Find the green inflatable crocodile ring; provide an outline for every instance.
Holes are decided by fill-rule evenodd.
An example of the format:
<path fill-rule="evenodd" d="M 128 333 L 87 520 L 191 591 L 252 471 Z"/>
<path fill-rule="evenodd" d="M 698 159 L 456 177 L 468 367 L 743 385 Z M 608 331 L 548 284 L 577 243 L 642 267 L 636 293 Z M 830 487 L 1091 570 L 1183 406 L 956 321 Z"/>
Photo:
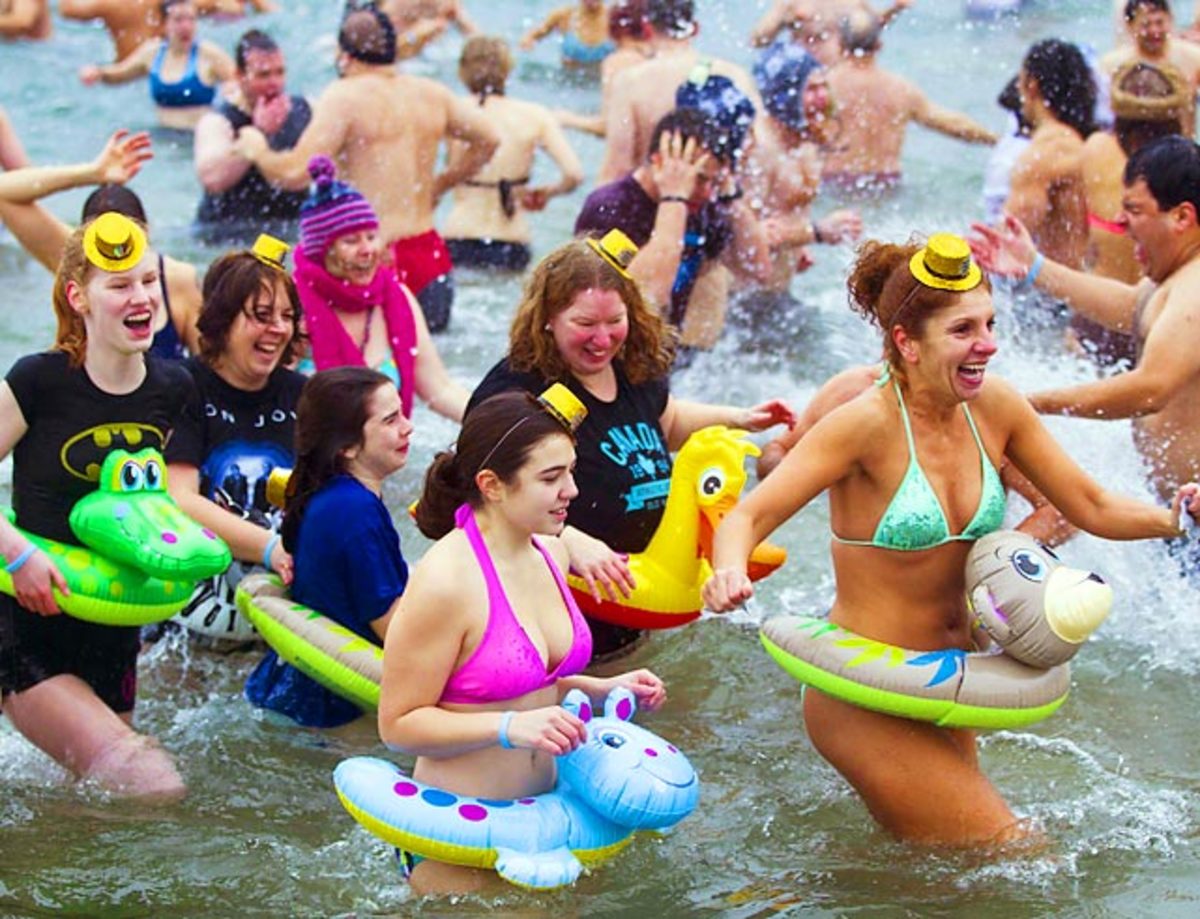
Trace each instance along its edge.
<path fill-rule="evenodd" d="M 164 460 L 157 450 L 147 449 L 134 454 L 119 450 L 108 454 L 101 468 L 97 490 L 78 500 L 68 517 L 71 529 L 84 546 L 69 545 L 20 531 L 53 560 L 67 581 L 71 595 L 54 594 L 60 608 L 71 616 L 100 624 L 135 626 L 168 619 L 187 604 L 197 580 L 223 572 L 231 562 L 230 550 L 220 538 L 185 515 L 167 492 Z M 0 591 L 14 596 L 12 576 L 0 569 Z M 5 509 L 11 523 L 14 512 Z"/>

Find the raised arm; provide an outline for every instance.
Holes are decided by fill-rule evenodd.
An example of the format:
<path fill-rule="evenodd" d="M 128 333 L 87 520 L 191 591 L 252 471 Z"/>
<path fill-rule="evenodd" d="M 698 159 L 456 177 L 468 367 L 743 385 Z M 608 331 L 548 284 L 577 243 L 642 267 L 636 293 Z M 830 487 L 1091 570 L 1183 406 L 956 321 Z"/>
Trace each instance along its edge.
<path fill-rule="evenodd" d="M 84 185 L 109 183 L 124 184 L 138 173 L 143 163 L 153 156 L 150 138 L 146 132 L 131 134 L 122 128 L 112 135 L 98 156 L 91 162 L 59 166 L 33 166 L 6 172 L 0 175 L 0 198 L 19 204 L 30 203 L 55 192 Z"/>
<path fill-rule="evenodd" d="M 537 43 L 555 31 L 565 31 L 569 26 L 571 7 L 562 7 L 554 10 L 544 19 L 542 23 L 532 29 L 521 38 L 519 46 L 523 51 L 531 51 Z"/>
<path fill-rule="evenodd" d="M 809 18 L 808 13 L 798 6 L 795 0 L 776 0 L 751 31 L 750 39 L 753 46 L 762 47 L 772 43 L 779 32 L 797 22 Z"/>
<path fill-rule="evenodd" d="M 1109 328 L 1124 332 L 1132 332 L 1136 304 L 1140 295 L 1148 295 L 1148 279 L 1135 286 L 1069 268 L 1045 257 L 1034 281 L 1036 287 L 1053 297 L 1066 303 L 1072 310 Z M 1009 213 L 996 228 L 972 223 L 970 242 L 973 253 L 981 266 L 990 273 L 1019 281 L 1028 276 L 1038 254 L 1031 236 L 1022 221 Z"/>

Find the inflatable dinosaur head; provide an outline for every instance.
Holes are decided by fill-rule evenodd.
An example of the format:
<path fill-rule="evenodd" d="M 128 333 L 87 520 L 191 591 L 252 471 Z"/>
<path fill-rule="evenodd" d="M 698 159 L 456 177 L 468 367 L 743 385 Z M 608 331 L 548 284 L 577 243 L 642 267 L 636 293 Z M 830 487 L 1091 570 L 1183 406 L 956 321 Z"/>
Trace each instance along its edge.
<path fill-rule="evenodd" d="M 183 513 L 166 490 L 166 465 L 158 450 L 147 449 L 134 453 L 118 450 L 110 452 L 101 467 L 97 490 L 78 500 L 68 519 L 72 530 L 82 543 L 108 558 L 157 578 L 195 581 L 224 571 L 232 561 L 230 551 L 221 539 Z"/>
<path fill-rule="evenodd" d="M 632 693 L 620 687 L 608 695 L 603 716 L 596 716 L 587 695 L 578 690 L 570 691 L 561 704 L 587 724 L 587 742 L 558 760 L 559 778 L 581 794 L 592 809 L 617 825 L 632 829 L 662 829 L 678 823 L 694 810 L 699 798 L 699 780 L 687 757 L 672 745 L 631 721 L 636 708 Z"/>
<path fill-rule="evenodd" d="M 1065 567 L 1051 551 L 1022 532 L 1002 530 L 985 536 L 974 543 L 966 563 L 967 604 L 978 625 L 1013 658 L 1045 670 L 1069 660 L 1111 612 L 1112 590 L 1097 573 Z"/>

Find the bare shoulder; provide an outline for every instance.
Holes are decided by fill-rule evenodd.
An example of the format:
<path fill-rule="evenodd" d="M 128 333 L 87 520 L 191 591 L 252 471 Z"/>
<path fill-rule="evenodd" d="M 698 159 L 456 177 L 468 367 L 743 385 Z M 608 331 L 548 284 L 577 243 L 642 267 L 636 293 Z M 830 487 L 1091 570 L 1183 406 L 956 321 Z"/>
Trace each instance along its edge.
<path fill-rule="evenodd" d="M 438 610 L 448 615 L 466 608 L 470 599 L 470 585 L 480 577 L 474 557 L 463 533 L 456 529 L 433 545 L 412 568 L 405 595 L 422 607 Z"/>

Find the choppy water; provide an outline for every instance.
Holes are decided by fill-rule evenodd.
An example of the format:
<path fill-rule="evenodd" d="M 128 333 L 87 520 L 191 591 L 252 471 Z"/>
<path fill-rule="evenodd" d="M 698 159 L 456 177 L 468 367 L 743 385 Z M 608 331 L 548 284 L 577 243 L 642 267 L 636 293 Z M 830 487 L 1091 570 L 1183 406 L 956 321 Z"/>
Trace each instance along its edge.
<path fill-rule="evenodd" d="M 799 720 L 799 688 L 768 662 L 755 637 L 759 616 L 823 609 L 832 595 L 825 510 L 819 503 L 797 516 L 779 534 L 792 559 L 762 590 L 751 612 L 660 635 L 633 660 L 665 676 L 672 700 L 653 726 L 688 752 L 703 775 L 704 791 L 699 811 L 671 837 L 644 840 L 572 890 L 542 897 L 513 892 L 499 902 L 413 903 L 385 848 L 345 816 L 331 790 L 330 770 L 345 755 L 377 750 L 369 724 L 323 735 L 283 725 L 251 709 L 239 692 L 255 655 L 216 656 L 162 643 L 143 659 L 138 723 L 176 754 L 192 791 L 185 803 L 153 812 L 65 782 L 62 772 L 0 722 L 0 915 L 471 915 L 486 911 L 598 915 L 764 915 L 1193 916 L 1200 914 L 1200 766 L 1191 716 L 1199 704 L 1200 634 L 1195 593 L 1187 593 L 1159 546 L 1078 539 L 1065 551 L 1069 562 L 1104 572 L 1118 591 L 1115 613 L 1078 661 L 1073 697 L 1057 716 L 1030 731 L 994 733 L 983 741 L 983 766 L 1019 812 L 1042 819 L 1056 843 L 1045 857 L 1001 864 L 925 853 L 888 841 L 838 776 L 810 749 Z M 967 25 L 958 0 L 922 0 L 887 33 L 883 63 L 912 77 L 934 98 L 1000 129 L 1004 122 L 993 100 L 1033 40 L 1054 35 L 1090 41 L 1103 51 L 1111 42 L 1108 0 L 1033 0 L 1023 21 Z M 875 338 L 846 308 L 842 282 L 850 250 L 819 250 L 820 264 L 795 284 L 804 313 L 787 318 L 788 338 L 734 332 L 674 382 L 679 396 L 743 402 L 781 394 L 801 404 L 830 372 L 878 353 Z M 90 158 L 114 125 L 149 126 L 153 117 L 143 86 L 85 90 L 72 75 L 79 62 L 107 59 L 109 44 L 101 30 L 63 24 L 50 46 L 0 46 L 0 96 L 36 161 Z M 887 200 L 862 206 L 870 235 L 901 239 L 914 230 L 960 229 L 979 213 L 978 190 L 986 152 L 913 130 L 905 154 L 905 188 Z M 438 344 L 456 375 L 473 382 L 500 355 L 519 284 L 461 273 L 453 328 Z M 134 183 L 147 202 L 157 245 L 174 255 L 206 264 L 216 253 L 190 239 L 188 227 L 198 193 L 187 147 L 158 131 L 157 158 Z M 51 341 L 50 277 L 7 242 L 0 242 L 0 367 Z M 332 77 L 334 0 L 286 0 L 292 16 L 267 20 L 288 54 L 293 87 L 313 95 Z M 1127 425 L 1059 420 L 1051 425 L 1075 457 L 1110 486 L 1147 497 Z M 1003 310 L 998 370 L 1026 389 L 1088 377 L 1088 368 L 1060 356 L 1052 336 L 1020 326 Z M 594 87 L 556 81 L 555 52 L 549 42 L 520 64 L 511 93 L 583 110 L 595 107 Z M 702 2 L 702 47 L 746 62 L 740 40 L 765 3 Z M 429 457 L 453 437 L 454 427 L 421 408 L 410 466 L 390 482 L 389 501 L 397 511 L 415 491 Z M 467 4 L 485 27 L 514 38 L 553 3 Z M 535 224 L 535 248 L 542 253 L 568 234 L 583 191 L 553 204 Z M 451 39 L 412 68 L 453 83 L 458 43 Z M 49 203 L 66 220 L 76 216 L 83 193 L 67 193 Z M 407 555 L 417 558 L 426 543 L 398 513 Z M 202 32 L 230 46 L 242 26 L 205 24 Z M 600 162 L 599 142 L 572 137 L 590 169 Z"/>

